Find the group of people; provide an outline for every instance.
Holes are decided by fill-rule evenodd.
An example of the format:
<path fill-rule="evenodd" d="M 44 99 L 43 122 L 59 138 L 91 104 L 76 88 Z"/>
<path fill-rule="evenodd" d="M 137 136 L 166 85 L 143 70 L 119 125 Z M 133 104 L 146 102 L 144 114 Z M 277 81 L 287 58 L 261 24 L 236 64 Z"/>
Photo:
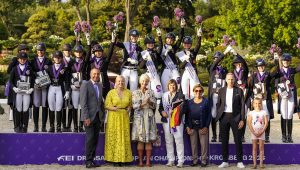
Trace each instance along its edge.
<path fill-rule="evenodd" d="M 29 116 L 29 108 L 33 107 L 34 132 L 39 132 L 39 116 L 41 110 L 42 120 L 41 132 L 47 132 L 46 124 L 49 115 L 50 128 L 48 132 L 70 132 L 73 120 L 73 132 L 86 132 L 86 167 L 90 168 L 98 166 L 93 162 L 100 128 L 105 126 L 105 148 L 104 157 L 107 162 L 111 162 L 116 166 L 122 166 L 126 163 L 132 161 L 131 140 L 136 141 L 139 160 L 139 166 L 144 166 L 143 160 L 144 150 L 146 154 L 146 166 L 151 166 L 151 159 L 152 143 L 157 140 L 157 130 L 155 118 L 156 109 L 160 114 L 165 136 L 167 155 L 168 161 L 167 166 L 175 166 L 174 139 L 178 158 L 177 167 L 183 167 L 184 159 L 184 148 L 183 135 L 185 131 L 190 137 L 193 161 L 191 166 L 196 166 L 198 162 L 198 139 L 201 146 L 201 166 L 206 166 L 210 123 L 213 131 L 211 142 L 216 142 L 217 138 L 222 144 L 223 163 L 219 167 L 228 167 L 228 150 L 229 130 L 232 129 L 236 146 L 238 163 L 237 167 L 244 168 L 242 161 L 242 144 L 247 123 L 250 130 L 254 148 L 253 153 L 255 157 L 258 140 L 263 155 L 263 141 L 269 142 L 270 126 L 270 119 L 274 118 L 273 106 L 271 92 L 271 80 L 275 79 L 277 91 L 279 95 L 279 112 L 281 116 L 282 142 L 292 143 L 292 122 L 293 114 L 297 112 L 297 92 L 294 79 L 294 75 L 300 71 L 300 66 L 294 68 L 290 67 L 292 56 L 286 52 L 276 61 L 277 67 L 272 73 L 266 70 L 266 62 L 262 59 L 256 59 L 257 71 L 249 76 L 249 71 L 246 61 L 229 46 L 222 52 L 217 52 L 213 55 L 214 61 L 208 68 L 210 78 L 207 98 L 203 97 L 204 91 L 198 76 L 196 64 L 196 57 L 201 46 L 202 29 L 198 28 L 196 32 L 196 46 L 192 49 L 192 37 L 184 35 L 185 20 L 181 20 L 180 36 L 175 44 L 176 35 L 170 32 L 165 35 L 165 43 L 163 43 L 161 30 L 157 29 L 158 47 L 153 36 L 148 35 L 144 38 L 145 50 L 138 45 L 139 32 L 135 28 L 129 32 L 130 40 L 126 42 L 119 42 L 114 32 L 107 56 L 99 43 L 90 44 L 90 36 L 86 34 L 87 44 L 86 53 L 82 45 L 76 44 L 72 52 L 71 44 L 64 44 L 62 51 L 55 51 L 52 55 L 52 59 L 46 57 L 46 47 L 43 42 L 36 45 L 37 54 L 32 60 L 28 60 L 28 47 L 24 44 L 19 45 L 17 57 L 13 59 L 8 68 L 10 76 L 8 103 L 13 111 L 14 126 L 15 132 L 27 132 Z M 114 87 L 111 88 L 107 72 L 115 47 L 123 48 L 123 59 L 120 70 L 121 75 L 116 77 Z M 230 53 L 235 56 L 233 62 L 234 68 L 233 72 L 229 72 L 221 63 L 225 56 Z M 216 132 L 216 125 L 219 121 L 219 136 Z M 132 118 L 132 129 L 130 132 L 130 114 Z M 263 167 L 262 160 L 260 167 Z M 107 120 L 105 125 L 105 116 Z"/>

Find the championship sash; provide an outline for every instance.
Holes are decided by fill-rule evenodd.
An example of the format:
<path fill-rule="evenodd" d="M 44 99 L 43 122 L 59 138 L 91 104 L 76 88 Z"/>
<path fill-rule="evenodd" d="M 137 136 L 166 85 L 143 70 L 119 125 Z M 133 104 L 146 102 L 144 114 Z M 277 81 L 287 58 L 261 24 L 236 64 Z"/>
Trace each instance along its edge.
<path fill-rule="evenodd" d="M 130 42 L 126 42 L 122 43 L 124 44 L 126 51 L 127 51 L 130 58 L 135 60 L 138 61 L 138 59 L 136 50 L 137 44 L 134 45 Z"/>
<path fill-rule="evenodd" d="M 177 69 L 176 68 L 176 66 L 168 54 L 169 51 L 172 50 L 172 46 L 168 45 L 169 46 L 164 46 L 162 51 L 162 55 L 165 56 L 164 63 L 168 69 L 173 70 Z"/>
<path fill-rule="evenodd" d="M 141 52 L 143 58 L 150 58 L 150 60 L 147 60 L 146 63 L 147 70 L 148 70 L 151 76 L 151 78 L 155 79 L 157 75 L 157 70 L 153 61 L 152 60 L 151 56 L 149 52 L 150 51 L 145 50 Z"/>
<path fill-rule="evenodd" d="M 191 77 L 192 78 L 196 78 L 197 76 L 196 72 L 192 65 L 188 60 L 185 66 L 185 68 L 188 72 Z M 190 52 L 188 50 L 188 54 L 185 53 L 185 51 L 181 51 L 177 53 L 176 54 L 182 63 L 183 62 L 184 62 L 186 57 L 184 56 L 190 56 Z"/>

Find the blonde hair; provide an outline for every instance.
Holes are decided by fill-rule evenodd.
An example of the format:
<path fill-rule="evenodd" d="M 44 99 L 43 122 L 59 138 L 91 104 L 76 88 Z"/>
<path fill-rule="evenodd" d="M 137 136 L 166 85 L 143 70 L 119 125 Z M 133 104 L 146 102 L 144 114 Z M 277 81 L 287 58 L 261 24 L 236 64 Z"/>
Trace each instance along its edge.
<path fill-rule="evenodd" d="M 262 110 L 262 99 L 258 98 L 254 98 L 252 102 L 252 108 L 254 104 L 254 101 L 259 101 L 260 105 L 261 103 L 260 110 Z"/>
<path fill-rule="evenodd" d="M 200 83 L 199 83 L 195 85 L 194 84 L 193 91 L 194 92 L 196 88 L 201 88 L 201 92 L 203 93 L 204 92 L 204 88 L 202 87 Z"/>
<path fill-rule="evenodd" d="M 148 83 L 150 81 L 150 77 L 145 73 L 141 75 L 139 79 L 139 83 L 141 84 L 143 80 L 148 80 Z"/>

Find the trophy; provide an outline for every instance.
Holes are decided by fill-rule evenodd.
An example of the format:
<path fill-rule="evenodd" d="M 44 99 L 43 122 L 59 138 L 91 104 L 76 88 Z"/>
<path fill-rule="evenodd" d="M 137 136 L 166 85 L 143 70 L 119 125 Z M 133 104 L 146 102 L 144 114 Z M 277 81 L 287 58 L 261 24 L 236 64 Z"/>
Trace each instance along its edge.
<path fill-rule="evenodd" d="M 21 92 L 25 92 L 23 93 L 27 92 L 30 88 L 30 83 L 27 81 L 17 81 L 17 87 L 20 91 Z"/>
<path fill-rule="evenodd" d="M 74 86 L 78 88 L 80 88 L 82 80 L 82 74 L 79 72 L 75 73 L 72 73 L 72 80 L 71 81 Z"/>
<path fill-rule="evenodd" d="M 51 80 L 50 80 L 49 76 L 45 70 L 37 72 L 37 79 L 36 77 L 35 83 L 36 83 L 38 87 L 41 87 L 39 88 L 45 87 L 51 84 Z"/>

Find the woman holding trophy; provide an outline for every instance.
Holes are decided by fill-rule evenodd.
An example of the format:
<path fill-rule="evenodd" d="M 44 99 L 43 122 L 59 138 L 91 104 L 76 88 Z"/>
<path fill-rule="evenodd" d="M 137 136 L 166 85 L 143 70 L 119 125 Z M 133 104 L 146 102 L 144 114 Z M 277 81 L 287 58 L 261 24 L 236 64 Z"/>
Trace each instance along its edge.
<path fill-rule="evenodd" d="M 15 119 L 15 132 L 19 133 L 20 132 L 27 133 L 27 130 L 29 118 L 29 107 L 31 99 L 31 94 L 33 91 L 33 84 L 32 73 L 32 69 L 28 62 L 27 63 L 28 58 L 27 54 L 24 52 L 20 52 L 17 56 L 17 58 L 18 64 L 12 68 L 11 72 L 10 73 L 10 81 L 14 93 L 13 97 L 14 95 L 13 105 L 16 110 Z"/>
<path fill-rule="evenodd" d="M 39 107 L 42 106 L 42 127 L 41 131 L 43 132 L 47 132 L 46 128 L 46 124 L 48 117 L 47 96 L 48 91 L 48 87 L 51 82 L 48 73 L 45 71 L 52 65 L 52 61 L 45 56 L 46 48 L 45 44 L 42 42 L 38 44 L 37 44 L 36 48 L 37 52 L 37 56 L 29 63 L 31 63 L 32 71 L 33 71 L 35 86 L 34 84 L 33 101 L 34 106 L 33 108 L 34 128 L 34 132 L 38 132 L 39 111 Z"/>

